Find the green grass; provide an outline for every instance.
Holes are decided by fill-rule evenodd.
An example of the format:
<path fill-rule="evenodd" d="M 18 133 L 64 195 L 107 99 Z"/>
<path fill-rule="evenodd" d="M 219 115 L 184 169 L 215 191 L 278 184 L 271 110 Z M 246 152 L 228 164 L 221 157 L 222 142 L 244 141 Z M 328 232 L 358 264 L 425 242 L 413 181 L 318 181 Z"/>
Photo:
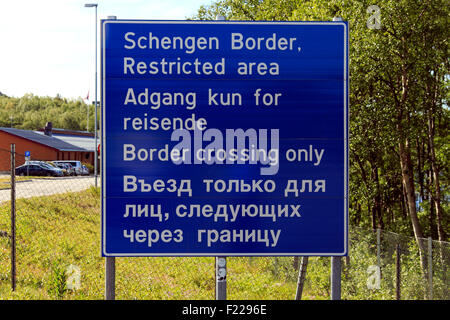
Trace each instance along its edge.
<path fill-rule="evenodd" d="M 6 236 L 0 236 L 0 299 L 104 299 L 104 259 L 100 254 L 100 192 L 98 188 L 92 188 L 82 192 L 17 200 L 16 204 L 17 274 L 15 291 L 11 291 L 10 260 L 10 239 Z M 116 299 L 214 299 L 215 282 L 214 257 L 122 257 L 116 259 Z M 227 261 L 228 268 L 227 293 L 229 299 L 294 299 L 296 286 L 296 271 L 289 265 L 293 258 L 283 258 L 286 262 L 284 267 L 276 258 L 229 257 Z M 81 273 L 81 287 L 77 290 L 68 290 L 66 284 L 68 275 L 65 270 L 71 265 L 79 266 Z M 10 233 L 10 206 L 8 201 L 0 205 L 0 231 Z M 304 299 L 309 297 L 304 293 Z"/>
<path fill-rule="evenodd" d="M 61 194 L 52 196 L 21 199 L 16 200 L 17 277 L 15 291 L 11 291 L 10 258 L 10 202 L 0 203 L 0 299 L 64 299 L 68 300 L 83 299 L 104 299 L 104 269 L 105 259 L 100 256 L 100 190 L 93 187 L 82 192 Z M 116 299 L 166 299 L 215 300 L 215 257 L 116 257 Z M 298 271 L 293 268 L 293 257 L 227 257 L 227 298 L 239 300 L 260 300 L 273 299 L 294 300 Z M 376 233 L 350 227 L 350 257 L 342 262 L 342 299 L 395 299 L 395 245 L 399 240 L 388 233 L 383 235 L 382 248 L 382 279 L 379 291 L 367 289 L 368 266 L 376 264 Z M 421 271 L 417 245 L 413 238 L 402 237 L 410 241 L 402 245 L 405 251 L 402 255 L 402 299 L 422 300 L 426 295 L 426 286 Z M 310 257 L 302 299 L 330 299 L 330 257 Z M 448 280 L 450 276 L 448 268 L 448 248 L 444 252 L 444 261 L 436 246 L 433 270 L 434 296 L 439 299 L 448 299 Z M 68 290 L 67 281 L 71 275 L 66 272 L 71 265 L 79 267 L 81 276 L 80 289 Z"/>

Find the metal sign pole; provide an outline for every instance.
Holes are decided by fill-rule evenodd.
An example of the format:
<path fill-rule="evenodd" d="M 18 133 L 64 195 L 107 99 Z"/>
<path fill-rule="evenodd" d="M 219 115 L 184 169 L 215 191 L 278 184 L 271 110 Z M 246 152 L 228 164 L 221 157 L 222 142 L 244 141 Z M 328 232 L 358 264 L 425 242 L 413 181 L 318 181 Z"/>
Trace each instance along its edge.
<path fill-rule="evenodd" d="M 105 299 L 108 300 L 115 300 L 115 257 L 106 257 L 105 264 Z"/>
<path fill-rule="evenodd" d="M 381 229 L 379 228 L 377 228 L 377 264 L 380 269 L 381 269 Z"/>
<path fill-rule="evenodd" d="M 429 294 L 428 299 L 431 300 L 433 300 L 433 268 L 432 249 L 432 238 L 430 237 L 428 237 L 428 276 Z"/>
<path fill-rule="evenodd" d="M 115 300 L 115 257 L 106 257 L 105 264 L 105 299 L 108 300 Z M 118 18 L 115 16 L 108 16 L 107 19 L 115 20 Z M 96 97 L 95 98 L 96 104 L 97 102 L 97 93 L 95 93 Z M 101 173 L 103 176 L 103 169 Z M 97 180 L 97 178 L 95 175 L 95 180 Z M 96 25 L 97 23 L 97 17 L 96 19 Z M 97 66 L 96 68 L 96 73 L 97 71 Z M 96 176 L 97 172 L 95 172 Z M 94 160 L 97 161 L 97 159 Z"/>
<path fill-rule="evenodd" d="M 94 137 L 95 142 L 94 151 L 94 171 L 95 187 L 97 187 L 98 160 L 97 145 L 97 120 L 98 122 L 97 115 L 97 104 L 98 106 L 97 97 L 97 4 L 95 7 L 95 105 L 94 126 Z"/>
<path fill-rule="evenodd" d="M 301 262 L 301 264 L 299 270 L 297 284 L 297 288 L 296 293 L 295 300 L 301 300 L 304 284 L 306 276 L 308 261 L 309 257 L 307 256 L 303 256 Z"/>
<path fill-rule="evenodd" d="M 341 298 L 341 257 L 337 257 L 333 256 L 332 258 L 331 256 L 331 300 L 340 300 Z M 332 21 L 342 21 L 344 20 L 340 17 L 333 17 Z"/>
<path fill-rule="evenodd" d="M 400 300 L 401 298 L 400 290 L 401 276 L 401 253 L 400 244 L 397 244 L 396 249 L 396 300 Z"/>
<path fill-rule="evenodd" d="M 216 266 L 215 271 L 216 269 L 216 290 L 215 294 L 216 300 L 226 300 L 226 278 L 227 274 L 226 263 L 226 257 L 216 257 L 215 262 Z"/>
<path fill-rule="evenodd" d="M 226 300 L 226 277 L 227 273 L 226 264 L 226 257 L 216 257 L 215 260 L 216 268 L 215 266 L 216 274 L 215 272 L 216 278 L 216 293 L 215 291 L 216 300 Z M 215 20 L 219 20 L 223 21 L 226 20 L 225 17 L 221 16 L 217 16 Z"/>
<path fill-rule="evenodd" d="M 16 252 L 15 229 L 15 173 L 15 144 L 11 144 L 11 280 L 12 290 L 14 291 L 16 287 Z"/>
<path fill-rule="evenodd" d="M 331 257 L 331 300 L 340 300 L 341 298 L 341 257 L 336 256 L 332 256 L 334 257 Z"/>

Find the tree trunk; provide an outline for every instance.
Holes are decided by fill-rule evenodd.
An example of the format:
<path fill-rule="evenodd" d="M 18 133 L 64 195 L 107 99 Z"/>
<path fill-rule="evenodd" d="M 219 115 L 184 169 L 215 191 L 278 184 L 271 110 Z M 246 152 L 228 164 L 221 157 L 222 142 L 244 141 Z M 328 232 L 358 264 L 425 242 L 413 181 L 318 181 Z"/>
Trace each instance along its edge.
<path fill-rule="evenodd" d="M 293 261 L 293 269 L 296 270 L 298 269 L 298 262 L 299 258 L 298 256 L 294 256 Z"/>
<path fill-rule="evenodd" d="M 402 210 L 403 218 L 406 219 L 409 215 L 409 211 L 407 203 L 408 203 L 407 198 L 407 194 L 405 185 L 402 176 Z"/>
<path fill-rule="evenodd" d="M 428 134 L 430 153 L 430 157 L 434 183 L 434 194 L 433 198 L 437 220 L 437 225 L 439 240 L 442 241 L 446 241 L 446 235 L 442 225 L 442 220 L 443 214 L 441 205 L 440 201 L 441 197 L 440 184 L 439 174 L 439 170 L 438 166 L 436 162 L 436 157 L 434 145 L 434 131 L 435 133 L 434 124 L 434 118 L 429 111 L 428 116 Z"/>
<path fill-rule="evenodd" d="M 407 204 L 409 211 L 410 218 L 412 223 L 414 234 L 420 251 L 421 263 L 422 267 L 426 275 L 427 266 L 425 256 L 426 249 L 422 241 L 423 237 L 422 229 L 420 225 L 419 220 L 417 215 L 415 199 L 415 189 L 413 177 L 413 166 L 409 146 L 409 142 L 406 138 L 400 141 L 399 145 L 400 161 L 401 166 L 403 183 L 405 187 L 407 199 Z"/>
<path fill-rule="evenodd" d="M 434 196 L 432 187 L 433 189 L 434 182 L 432 170 L 428 170 L 430 171 L 426 174 L 428 175 L 427 192 L 429 196 L 430 207 L 429 220 L 430 230 L 430 234 L 433 239 L 438 239 L 438 234 L 436 221 L 435 216 Z"/>
<path fill-rule="evenodd" d="M 420 189 L 419 192 L 422 199 L 423 201 L 424 199 L 424 172 L 423 168 L 424 164 L 424 157 L 425 157 L 423 148 L 424 142 L 423 144 L 423 139 L 419 139 L 419 137 L 416 138 L 417 158 L 417 166 L 418 174 L 417 172 L 418 177 L 418 181 Z"/>
<path fill-rule="evenodd" d="M 374 202 L 374 207 L 377 223 L 376 229 L 377 228 L 384 229 L 384 224 L 382 215 L 381 204 L 380 187 L 379 182 L 378 167 L 374 165 L 372 169 L 373 180 L 374 180 L 376 188 L 375 193 L 376 191 Z"/>
<path fill-rule="evenodd" d="M 359 226 L 361 218 L 361 214 L 362 210 L 361 205 L 358 201 L 357 206 L 356 213 L 357 211 L 357 213 L 355 217 L 355 225 L 358 226 Z"/>

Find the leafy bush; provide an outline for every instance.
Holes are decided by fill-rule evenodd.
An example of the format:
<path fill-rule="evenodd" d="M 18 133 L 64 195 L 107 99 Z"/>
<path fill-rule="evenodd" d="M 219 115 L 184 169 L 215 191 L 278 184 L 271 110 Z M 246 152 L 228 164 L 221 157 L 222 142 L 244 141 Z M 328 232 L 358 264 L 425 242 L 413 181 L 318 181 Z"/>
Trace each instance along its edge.
<path fill-rule="evenodd" d="M 66 282 L 67 278 L 65 270 L 62 265 L 60 260 L 53 262 L 50 273 L 48 288 L 48 292 L 50 296 L 58 299 L 62 299 L 64 295 L 67 290 Z"/>

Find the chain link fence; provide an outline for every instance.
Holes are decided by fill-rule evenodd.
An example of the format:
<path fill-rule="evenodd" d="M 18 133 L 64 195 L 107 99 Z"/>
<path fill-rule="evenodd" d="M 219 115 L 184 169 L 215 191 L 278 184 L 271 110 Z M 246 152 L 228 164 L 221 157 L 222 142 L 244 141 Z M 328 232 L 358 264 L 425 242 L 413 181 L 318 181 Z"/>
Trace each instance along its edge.
<path fill-rule="evenodd" d="M 93 175 L 85 176 L 48 176 L 18 175 L 15 182 L 16 269 L 12 275 L 11 196 L 11 172 L 5 171 L 0 174 L 0 299 L 104 299 L 104 259 L 100 255 L 100 188 L 94 188 L 95 182 Z M 421 251 L 414 238 L 382 230 L 373 231 L 351 226 L 349 232 L 349 255 L 342 258 L 342 298 L 370 300 L 398 299 L 419 300 L 433 299 L 449 300 L 449 281 L 450 243 L 421 238 Z M 215 300 L 215 257 L 140 257 L 136 258 L 116 258 L 116 299 L 176 299 Z M 299 268 L 303 257 L 227 257 L 227 299 L 248 300 L 295 300 L 299 279 Z M 330 299 L 330 279 L 331 257 L 309 257 L 303 289 L 302 299 Z M 10 161 L 11 151 L 0 149 L 1 162 Z M 16 166 L 26 163 L 26 155 L 15 153 Z M 10 289 L 13 278 L 17 278 L 14 291 Z"/>
<path fill-rule="evenodd" d="M 16 181 L 16 198 L 26 198 L 44 196 L 61 193 L 81 191 L 96 184 L 92 173 L 87 173 L 84 175 L 76 175 L 69 173 L 63 168 L 58 168 L 62 170 L 61 176 L 49 170 L 42 169 L 42 164 L 51 164 L 51 159 L 40 159 L 34 157 L 27 162 L 27 157 L 23 154 L 15 152 Z M 11 177 L 10 170 L 0 171 L 0 203 L 6 200 L 10 200 L 10 190 Z M 3 170 L 7 164 L 10 168 L 11 158 L 11 150 L 0 149 L 0 155 L 2 168 Z M 30 164 L 27 166 L 21 168 L 24 164 Z M 33 168 L 38 167 L 40 168 L 37 170 Z"/>

